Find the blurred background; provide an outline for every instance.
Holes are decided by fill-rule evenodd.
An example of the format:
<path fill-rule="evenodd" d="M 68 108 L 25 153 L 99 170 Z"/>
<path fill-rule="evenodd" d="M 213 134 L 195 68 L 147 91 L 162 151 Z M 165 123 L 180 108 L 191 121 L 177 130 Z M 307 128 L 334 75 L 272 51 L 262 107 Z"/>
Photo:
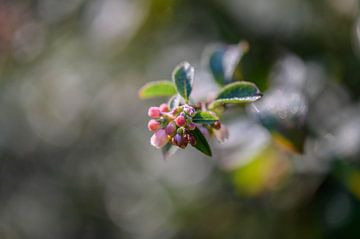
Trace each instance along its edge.
<path fill-rule="evenodd" d="M 360 14 L 358 0 L 140 0 L 0 0 L 0 238 L 8 239 L 27 238 L 41 239 L 72 238 L 137 238 L 360 238 Z M 161 104 L 163 100 L 139 101 L 137 90 L 148 81 L 170 79 L 172 68 L 185 59 L 196 67 L 195 98 L 216 88 L 204 61 L 204 50 L 211 44 L 235 44 L 245 39 L 251 47 L 236 67 L 243 79 L 257 83 L 265 96 L 254 104 L 230 110 L 225 116 L 225 124 L 230 128 L 230 139 L 224 144 L 213 143 L 215 157 L 209 158 L 189 148 L 164 161 L 160 152 L 149 144 L 150 134 L 146 128 L 148 106 Z"/>

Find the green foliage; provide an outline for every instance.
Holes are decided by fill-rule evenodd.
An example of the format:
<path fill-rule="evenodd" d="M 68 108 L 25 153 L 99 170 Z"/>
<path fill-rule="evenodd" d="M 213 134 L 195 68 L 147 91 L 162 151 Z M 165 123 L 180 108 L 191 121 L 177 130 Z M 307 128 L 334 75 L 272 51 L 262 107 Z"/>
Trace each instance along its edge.
<path fill-rule="evenodd" d="M 268 130 L 271 134 L 275 142 L 283 148 L 290 151 L 294 153 L 304 153 L 304 148 L 305 140 L 307 133 L 307 129 L 299 124 L 296 124 L 296 128 L 292 125 L 282 124 L 281 119 L 278 118 L 271 115 L 266 114 L 262 114 L 263 112 L 257 113 L 257 118 L 260 124 Z"/>
<path fill-rule="evenodd" d="M 212 156 L 212 153 L 209 145 L 206 138 L 205 137 L 198 128 L 195 128 L 195 130 L 191 131 L 191 134 L 195 137 L 196 141 L 195 145 L 192 145 L 201 152 L 208 156 Z"/>
<path fill-rule="evenodd" d="M 219 119 L 215 113 L 210 111 L 198 111 L 193 117 L 192 119 L 194 123 L 206 124 L 210 124 L 214 123 L 214 122 L 219 120 Z"/>
<path fill-rule="evenodd" d="M 239 80 L 242 78 L 241 74 L 241 70 L 237 67 L 244 53 L 248 51 L 248 42 L 241 42 L 237 45 L 221 46 L 215 47 L 209 50 L 208 56 L 209 54 L 208 65 L 210 70 L 217 84 L 223 86 L 237 80 Z"/>
<path fill-rule="evenodd" d="M 177 93 L 174 85 L 172 82 L 168 81 L 155 81 L 145 84 L 139 91 L 139 97 L 142 99 L 147 99 L 157 97 L 164 97 L 171 96 Z"/>
<path fill-rule="evenodd" d="M 225 85 L 228 80 L 229 82 L 229 79 L 225 79 L 225 72 L 223 62 L 224 55 L 225 51 L 221 49 L 218 49 L 211 53 L 209 59 L 209 66 L 210 70 L 212 73 L 216 82 L 220 85 Z"/>
<path fill-rule="evenodd" d="M 263 96 L 262 95 L 256 85 L 250 82 L 236 82 L 228 85 L 221 89 L 217 96 L 215 100 L 209 107 L 210 108 L 214 108 L 219 105 L 229 103 L 236 104 L 240 104 L 253 102 L 261 98 Z"/>
<path fill-rule="evenodd" d="M 188 102 L 190 94 L 191 94 L 193 82 L 194 80 L 194 68 L 187 62 L 183 62 L 176 66 L 172 74 L 172 78 L 175 84 L 176 89 L 179 94 L 184 98 L 185 102 Z"/>
<path fill-rule="evenodd" d="M 167 101 L 168 109 L 161 109 L 164 107 L 150 107 L 152 112 L 149 116 L 161 123 L 159 129 L 152 121 L 148 127 L 154 134 L 151 140 L 151 144 L 157 148 L 162 148 L 162 153 L 164 158 L 171 156 L 179 148 L 185 149 L 188 144 L 190 144 L 201 152 L 208 156 L 212 155 L 211 149 L 206 139 L 198 127 L 203 127 L 207 125 L 205 129 L 210 135 L 213 129 L 221 129 L 213 123 L 219 121 L 220 128 L 222 127 L 218 115 L 222 113 L 216 106 L 227 103 L 246 103 L 256 101 L 262 96 L 259 90 L 253 83 L 247 82 L 241 82 L 231 83 L 221 89 L 214 102 L 194 102 L 190 97 L 194 80 L 194 68 L 187 62 L 182 62 L 173 69 L 172 78 L 173 82 L 161 81 L 146 84 L 139 92 L 141 99 L 162 96 L 173 96 Z M 245 48 L 241 45 L 232 46 L 225 48 L 224 56 L 217 55 L 216 50 L 210 59 L 210 63 L 221 63 L 225 68 L 222 69 L 218 68 L 218 73 L 224 76 L 228 73 L 234 74 L 237 65 Z M 161 134 L 155 134 L 161 129 L 166 131 L 166 135 Z M 229 81 L 217 82 L 220 84 L 226 84 L 232 81 L 232 76 Z M 193 115 L 194 116 L 185 118 L 186 115 Z M 223 133 L 227 132 L 226 129 Z"/>

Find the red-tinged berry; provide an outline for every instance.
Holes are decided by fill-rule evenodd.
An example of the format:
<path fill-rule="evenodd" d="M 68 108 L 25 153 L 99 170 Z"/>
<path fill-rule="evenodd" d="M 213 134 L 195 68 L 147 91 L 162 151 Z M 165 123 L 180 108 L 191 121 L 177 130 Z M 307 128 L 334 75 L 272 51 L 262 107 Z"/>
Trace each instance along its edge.
<path fill-rule="evenodd" d="M 164 103 L 159 106 L 161 107 L 159 107 L 161 112 L 169 112 L 169 108 L 167 104 L 165 103 Z"/>
<path fill-rule="evenodd" d="M 183 135 L 182 140 L 180 147 L 184 149 L 185 148 L 186 148 L 189 142 L 188 138 L 184 136 Z"/>
<path fill-rule="evenodd" d="M 159 149 L 166 145 L 168 142 L 168 136 L 165 131 L 164 129 L 161 129 L 154 133 L 154 134 L 151 138 L 150 142 L 152 146 L 153 146 Z"/>
<path fill-rule="evenodd" d="M 150 107 L 148 110 L 148 116 L 151 118 L 160 118 L 161 114 L 160 108 L 158 107 Z"/>
<path fill-rule="evenodd" d="M 176 126 L 174 122 L 173 121 L 171 122 L 167 125 L 165 129 L 166 133 L 170 136 L 174 136 L 176 132 Z"/>
<path fill-rule="evenodd" d="M 151 119 L 148 123 L 147 128 L 148 126 L 149 131 L 155 132 L 156 131 L 161 128 L 161 126 L 160 122 L 157 121 L 153 119 Z"/>
<path fill-rule="evenodd" d="M 189 143 L 193 146 L 196 144 L 196 139 L 193 135 L 189 134 L 188 133 L 187 138 Z"/>
<path fill-rule="evenodd" d="M 180 115 L 181 116 L 178 116 L 175 120 L 176 125 L 180 127 L 184 126 L 186 124 L 186 120 L 184 116 Z"/>
<path fill-rule="evenodd" d="M 175 144 L 179 147 L 183 149 L 187 147 L 185 146 L 187 146 L 189 141 L 188 140 L 185 134 L 184 136 L 183 136 L 179 134 L 176 134 L 174 138 Z"/>
<path fill-rule="evenodd" d="M 213 128 L 218 130 L 219 129 L 221 128 L 221 124 L 220 121 L 215 121 L 212 126 Z"/>

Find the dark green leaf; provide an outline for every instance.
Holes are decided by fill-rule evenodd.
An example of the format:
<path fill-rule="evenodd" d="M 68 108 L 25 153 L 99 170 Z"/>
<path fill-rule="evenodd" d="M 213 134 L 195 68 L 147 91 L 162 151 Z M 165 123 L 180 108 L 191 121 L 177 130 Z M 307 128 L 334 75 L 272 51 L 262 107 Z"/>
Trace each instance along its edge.
<path fill-rule="evenodd" d="M 222 86 L 230 83 L 233 81 L 242 79 L 241 72 L 237 67 L 241 59 L 244 54 L 248 49 L 248 42 L 241 42 L 237 45 L 219 46 L 214 48 L 210 50 L 209 59 L 209 68 L 212 73 L 215 80 L 218 84 Z"/>
<path fill-rule="evenodd" d="M 212 52 L 209 58 L 209 66 L 211 73 L 212 73 L 215 80 L 219 85 L 225 85 L 227 80 L 225 80 L 224 66 L 223 63 L 224 53 L 225 53 L 224 49 L 218 49 L 213 52 Z"/>
<path fill-rule="evenodd" d="M 142 99 L 146 99 L 156 97 L 162 97 L 171 96 L 177 93 L 174 85 L 172 82 L 168 81 L 154 81 L 156 82 L 151 82 L 144 85 L 139 91 L 139 97 Z"/>
<path fill-rule="evenodd" d="M 220 120 L 219 119 L 215 113 L 210 111 L 206 111 L 206 112 L 199 111 L 194 115 L 192 119 L 194 123 L 205 124 L 211 124 L 218 120 Z"/>
<path fill-rule="evenodd" d="M 228 85 L 221 89 L 217 96 L 216 100 L 209 106 L 209 108 L 213 108 L 219 105 L 220 104 L 224 104 L 228 103 L 237 104 L 253 102 L 261 98 L 263 96 L 262 95 L 256 85 L 250 82 L 247 82 L 243 81 L 241 82 L 236 82 Z"/>
<path fill-rule="evenodd" d="M 185 102 L 187 102 L 191 93 L 192 89 L 192 85 L 194 80 L 194 68 L 187 62 L 183 62 L 176 66 L 172 74 L 172 78 L 175 84 L 176 89 L 179 94 L 184 98 Z"/>
<path fill-rule="evenodd" d="M 198 128 L 194 128 L 196 129 L 189 132 L 194 136 L 196 140 L 196 144 L 193 146 L 201 152 L 208 156 L 212 156 L 212 153 L 209 145 L 206 138 L 204 136 Z"/>

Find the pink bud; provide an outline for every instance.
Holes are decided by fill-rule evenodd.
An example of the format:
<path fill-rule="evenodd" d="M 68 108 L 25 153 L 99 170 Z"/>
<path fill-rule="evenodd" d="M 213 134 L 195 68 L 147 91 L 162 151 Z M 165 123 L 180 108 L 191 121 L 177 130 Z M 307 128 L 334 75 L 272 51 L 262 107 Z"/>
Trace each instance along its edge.
<path fill-rule="evenodd" d="M 180 127 L 185 125 L 186 121 L 184 116 L 180 115 L 181 116 L 178 116 L 175 120 L 176 125 Z"/>
<path fill-rule="evenodd" d="M 150 141 L 151 145 L 159 149 L 166 145 L 168 142 L 168 137 L 164 129 L 161 129 L 159 130 L 153 134 Z"/>
<path fill-rule="evenodd" d="M 173 144 L 177 145 L 178 147 L 180 145 L 182 140 L 182 136 L 180 134 L 176 134 L 173 138 L 172 140 Z"/>
<path fill-rule="evenodd" d="M 159 107 L 150 107 L 148 110 L 148 116 L 152 118 L 160 118 L 161 114 L 160 109 Z"/>
<path fill-rule="evenodd" d="M 174 136 L 174 135 L 176 131 L 176 126 L 174 122 L 170 122 L 166 127 L 165 130 L 168 135 L 173 136 Z"/>
<path fill-rule="evenodd" d="M 157 121 L 153 119 L 151 119 L 148 123 L 147 128 L 148 126 L 149 131 L 155 132 L 156 130 L 160 129 L 161 125 L 160 122 Z"/>
<path fill-rule="evenodd" d="M 164 103 L 159 106 L 161 107 L 159 107 L 161 112 L 169 112 L 169 108 L 167 104 L 165 103 Z"/>
<path fill-rule="evenodd" d="M 179 147 L 185 149 L 188 144 L 189 141 L 188 141 L 187 137 L 183 136 L 179 134 L 176 134 L 173 139 L 173 143 Z"/>

